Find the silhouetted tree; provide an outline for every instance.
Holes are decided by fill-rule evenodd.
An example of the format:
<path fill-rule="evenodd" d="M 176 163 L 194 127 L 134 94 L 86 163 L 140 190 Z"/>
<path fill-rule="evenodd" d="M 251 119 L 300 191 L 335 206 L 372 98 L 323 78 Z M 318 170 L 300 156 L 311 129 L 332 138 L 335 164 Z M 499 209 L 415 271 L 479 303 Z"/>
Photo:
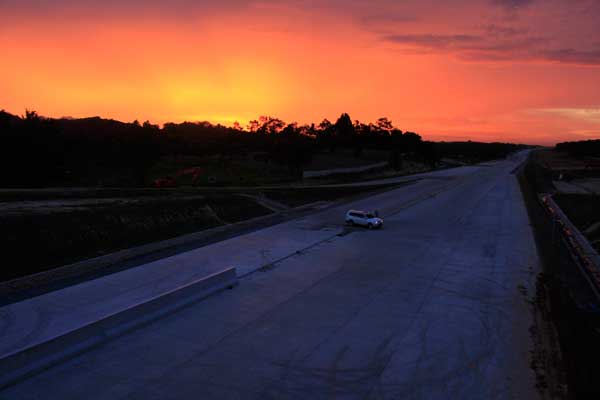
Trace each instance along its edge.
<path fill-rule="evenodd" d="M 159 126 L 154 124 L 151 124 L 148 120 L 143 123 L 142 127 L 147 130 L 154 131 L 156 132 L 160 130 Z"/>
<path fill-rule="evenodd" d="M 376 125 L 379 129 L 379 130 L 389 134 L 394 128 L 392 121 L 385 117 L 382 117 L 377 120 Z"/>
<path fill-rule="evenodd" d="M 425 163 L 428 164 L 432 168 L 436 167 L 439 161 L 439 152 L 437 147 L 435 143 L 427 141 L 428 142 L 421 142 L 419 145 L 419 152 L 422 156 Z"/>
<path fill-rule="evenodd" d="M 319 142 L 323 147 L 327 147 L 330 152 L 335 152 L 336 146 L 337 146 L 337 142 L 334 136 L 334 126 L 328 119 L 324 119 L 319 125 L 317 132 L 317 138 Z"/>
<path fill-rule="evenodd" d="M 318 127 L 320 132 L 326 133 L 330 131 L 331 131 L 332 125 L 332 123 L 327 119 L 323 119 L 323 120 L 319 125 Z"/>
<path fill-rule="evenodd" d="M 226 164 L 237 154 L 255 153 L 266 163 L 273 161 L 287 168 L 290 175 L 299 178 L 316 149 L 334 151 L 338 147 L 353 149 L 355 156 L 361 157 L 365 149 L 388 151 L 390 166 L 400 170 L 404 159 L 411 159 L 435 165 L 441 157 L 458 157 L 472 162 L 501 157 L 521 147 L 512 144 L 463 142 L 439 143 L 423 142 L 420 135 L 413 132 L 402 133 L 385 116 L 372 123 L 352 122 L 348 114 L 343 113 L 334 125 L 325 118 L 320 124 L 300 125 L 293 123 L 287 124 L 278 118 L 263 116 L 249 123 L 245 132 L 238 123 L 231 127 L 202 122 L 165 123 L 162 128 L 148 121 L 127 123 L 97 117 L 78 119 L 69 118 L 55 119 L 41 117 L 34 111 L 26 110 L 23 116 L 16 116 L 0 110 L 0 187 L 30 187 L 71 185 L 84 186 L 106 185 L 117 186 L 147 185 L 149 172 L 164 155 L 187 155 L 194 156 L 215 155 Z M 559 144 L 557 148 L 579 154 L 590 154 L 597 141 L 583 144 Z"/>
<path fill-rule="evenodd" d="M 285 126 L 281 132 L 282 135 L 287 135 L 287 136 L 299 134 L 298 130 L 298 126 L 297 123 L 293 122 L 295 123 L 291 123 Z"/>
<path fill-rule="evenodd" d="M 342 113 L 338 119 L 335 124 L 335 135 L 341 138 L 348 138 L 352 137 L 355 133 L 354 126 L 350 117 L 347 113 Z"/>
<path fill-rule="evenodd" d="M 407 152 L 416 152 L 419 145 L 421 141 L 421 136 L 413 132 L 405 132 L 402 136 L 402 141 L 405 148 Z"/>
<path fill-rule="evenodd" d="M 280 133 L 285 126 L 286 126 L 285 122 L 277 118 L 272 117 L 268 116 L 261 116 L 258 120 L 250 121 L 249 126 L 249 130 L 256 133 L 263 134 L 275 134 Z"/>
<path fill-rule="evenodd" d="M 398 129 L 392 129 L 390 139 L 389 138 L 390 146 L 390 150 L 389 165 L 396 170 L 402 169 L 403 165 L 402 153 L 405 146 L 402 131 Z"/>

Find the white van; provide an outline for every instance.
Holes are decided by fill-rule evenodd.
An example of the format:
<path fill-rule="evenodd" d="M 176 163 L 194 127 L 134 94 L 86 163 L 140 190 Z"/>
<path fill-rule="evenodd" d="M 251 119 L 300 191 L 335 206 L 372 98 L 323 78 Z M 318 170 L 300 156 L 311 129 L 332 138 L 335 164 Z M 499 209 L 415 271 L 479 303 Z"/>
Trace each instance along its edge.
<path fill-rule="evenodd" d="M 346 214 L 345 219 L 346 223 L 352 225 L 357 225 L 366 227 L 370 229 L 379 228 L 383 227 L 383 220 L 377 216 L 377 212 L 369 212 L 354 210 L 349 210 Z"/>

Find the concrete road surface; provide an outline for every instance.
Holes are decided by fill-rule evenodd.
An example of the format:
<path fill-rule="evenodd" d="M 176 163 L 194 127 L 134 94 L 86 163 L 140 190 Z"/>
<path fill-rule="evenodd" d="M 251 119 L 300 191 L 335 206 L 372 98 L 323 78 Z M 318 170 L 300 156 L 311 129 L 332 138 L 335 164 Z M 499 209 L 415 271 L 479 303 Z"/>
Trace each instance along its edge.
<path fill-rule="evenodd" d="M 536 399 L 533 376 L 528 366 L 530 310 L 525 293 L 532 294 L 538 259 L 524 204 L 513 170 L 525 159 L 525 152 L 504 161 L 424 175 L 420 182 L 361 200 L 347 207 L 377 209 L 385 220 L 384 229 L 375 231 L 342 227 L 345 208 L 335 208 L 272 229 L 274 252 L 285 243 L 286 228 L 315 233 L 318 243 L 241 278 L 239 287 L 223 292 L 46 371 L 0 393 L 0 399 L 464 399 Z"/>

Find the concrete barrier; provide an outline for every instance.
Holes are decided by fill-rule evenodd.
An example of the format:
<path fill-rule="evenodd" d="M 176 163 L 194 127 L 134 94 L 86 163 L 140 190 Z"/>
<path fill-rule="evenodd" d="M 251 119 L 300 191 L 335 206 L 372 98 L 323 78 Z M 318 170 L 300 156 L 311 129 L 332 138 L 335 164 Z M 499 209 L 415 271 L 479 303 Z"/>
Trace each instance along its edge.
<path fill-rule="evenodd" d="M 0 296 L 7 296 L 12 294 L 21 290 L 26 290 L 37 286 L 75 277 L 81 274 L 98 271 L 116 264 L 127 261 L 140 256 L 144 256 L 153 253 L 198 241 L 206 240 L 212 235 L 223 233 L 235 226 L 243 226 L 272 216 L 272 214 L 259 217 L 233 224 L 225 225 L 164 240 L 150 243 L 126 249 L 59 267 L 0 283 Z"/>
<path fill-rule="evenodd" d="M 339 168 L 324 170 L 308 170 L 303 172 L 303 178 L 314 178 L 342 174 L 358 173 L 370 171 L 376 169 L 383 168 L 387 166 L 389 162 L 382 162 L 373 164 L 357 167 Z"/>
<path fill-rule="evenodd" d="M 587 239 L 570 220 L 550 194 L 540 194 L 538 198 L 543 207 L 552 219 L 553 229 L 553 240 L 559 239 L 563 242 L 569 253 L 569 256 L 581 271 L 584 277 L 588 282 L 595 295 L 600 299 L 600 255 L 591 245 Z"/>
<path fill-rule="evenodd" d="M 188 284 L 106 316 L 96 321 L 56 336 L 43 342 L 5 355 L 0 358 L 0 389 L 4 388 L 71 358 L 107 341 L 147 324 L 187 306 L 208 296 L 224 289 L 234 287 L 238 282 L 236 268 L 229 268 L 222 271 L 199 279 Z"/>

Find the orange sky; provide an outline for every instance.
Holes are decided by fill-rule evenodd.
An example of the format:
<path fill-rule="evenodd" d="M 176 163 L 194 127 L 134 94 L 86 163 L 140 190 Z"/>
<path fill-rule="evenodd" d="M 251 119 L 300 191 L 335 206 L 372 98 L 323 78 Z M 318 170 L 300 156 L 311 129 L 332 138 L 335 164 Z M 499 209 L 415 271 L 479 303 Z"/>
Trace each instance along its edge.
<path fill-rule="evenodd" d="M 2 0 L 0 8 L 0 108 L 21 115 L 26 107 L 48 116 L 101 116 L 127 121 L 135 119 L 163 123 L 168 121 L 205 120 L 229 124 L 236 120 L 242 123 L 266 114 L 301 123 L 334 119 L 343 111 L 362 121 L 371 121 L 386 115 L 401 129 L 416 131 L 429 140 L 497 140 L 549 144 L 559 141 L 600 137 L 600 4 L 595 0 L 464 0 L 441 2 L 432 0 L 312 1 L 303 0 L 259 1 L 223 0 L 217 5 L 188 0 L 76 1 Z"/>

